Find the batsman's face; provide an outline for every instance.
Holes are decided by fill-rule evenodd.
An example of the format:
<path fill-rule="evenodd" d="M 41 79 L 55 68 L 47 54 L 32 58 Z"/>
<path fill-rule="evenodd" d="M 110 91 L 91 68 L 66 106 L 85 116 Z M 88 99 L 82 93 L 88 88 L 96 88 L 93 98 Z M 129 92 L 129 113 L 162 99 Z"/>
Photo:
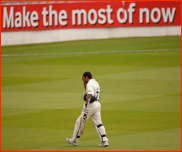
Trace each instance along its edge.
<path fill-rule="evenodd" d="M 87 77 L 82 76 L 82 80 L 85 84 L 86 83 L 88 82 Z"/>

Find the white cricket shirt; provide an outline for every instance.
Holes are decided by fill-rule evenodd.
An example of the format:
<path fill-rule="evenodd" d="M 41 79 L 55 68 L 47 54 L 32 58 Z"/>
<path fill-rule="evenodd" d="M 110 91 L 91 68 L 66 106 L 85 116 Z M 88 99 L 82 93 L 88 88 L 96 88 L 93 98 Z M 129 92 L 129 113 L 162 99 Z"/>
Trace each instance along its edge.
<path fill-rule="evenodd" d="M 98 83 L 95 79 L 90 79 L 87 84 L 86 89 L 87 94 L 92 94 L 92 96 L 96 96 L 95 97 L 99 102 L 100 94 L 100 87 Z"/>

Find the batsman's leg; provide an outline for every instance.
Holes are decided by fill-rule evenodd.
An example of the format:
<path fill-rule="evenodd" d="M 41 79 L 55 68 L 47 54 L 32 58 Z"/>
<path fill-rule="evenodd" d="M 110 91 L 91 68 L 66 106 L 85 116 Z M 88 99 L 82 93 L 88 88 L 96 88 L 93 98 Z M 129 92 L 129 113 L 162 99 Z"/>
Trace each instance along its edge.
<path fill-rule="evenodd" d="M 102 138 L 100 133 L 98 129 L 96 124 L 95 124 L 93 120 L 92 121 L 93 125 L 102 143 Z"/>
<path fill-rule="evenodd" d="M 100 146 L 107 147 L 109 145 L 108 142 L 108 137 L 107 139 L 106 134 L 105 127 L 101 124 L 97 126 L 98 129 L 101 135 L 102 141 L 102 143 L 98 145 Z"/>
<path fill-rule="evenodd" d="M 76 121 L 73 133 L 73 137 L 70 139 L 66 138 L 67 143 L 72 144 L 75 146 L 77 146 L 79 142 L 79 138 L 81 137 L 81 133 L 80 135 L 79 130 L 81 125 L 81 121 L 84 113 L 82 111 L 82 113 L 78 118 Z M 87 122 L 88 120 L 90 116 L 87 116 Z"/>
<path fill-rule="evenodd" d="M 66 142 L 75 146 L 77 146 L 79 142 L 79 139 L 81 135 L 79 134 L 79 130 L 82 117 L 81 114 L 76 121 L 73 133 L 73 137 L 70 139 L 66 138 Z"/>
<path fill-rule="evenodd" d="M 76 121 L 74 130 L 72 139 L 70 140 L 74 141 L 77 140 L 75 141 L 79 141 L 79 139 L 81 135 L 79 132 L 80 125 L 82 117 L 81 114 Z"/>
<path fill-rule="evenodd" d="M 102 123 L 101 118 L 101 112 L 100 114 L 101 107 L 100 103 L 96 103 L 99 104 L 97 111 L 91 116 L 94 126 L 94 127 L 102 142 L 103 143 L 99 144 L 99 146 L 103 146 L 105 147 L 109 145 L 108 142 L 108 138 L 106 137 L 106 133 L 105 128 Z"/>

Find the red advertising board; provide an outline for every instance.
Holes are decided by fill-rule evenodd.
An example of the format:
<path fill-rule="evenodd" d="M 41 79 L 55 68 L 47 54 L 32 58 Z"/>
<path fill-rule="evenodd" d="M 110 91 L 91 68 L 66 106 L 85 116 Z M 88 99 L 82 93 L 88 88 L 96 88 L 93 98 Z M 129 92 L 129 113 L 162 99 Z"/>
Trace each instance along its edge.
<path fill-rule="evenodd" d="M 131 2 L 123 1 L 118 2 L 98 2 L 66 3 L 32 4 L 10 5 L 1 5 L 1 32 L 12 31 L 35 30 L 47 30 L 56 29 L 79 28 L 93 28 L 116 27 L 123 27 L 154 26 L 174 26 L 181 25 L 181 8 L 180 1 L 139 1 L 141 2 L 135 1 Z"/>

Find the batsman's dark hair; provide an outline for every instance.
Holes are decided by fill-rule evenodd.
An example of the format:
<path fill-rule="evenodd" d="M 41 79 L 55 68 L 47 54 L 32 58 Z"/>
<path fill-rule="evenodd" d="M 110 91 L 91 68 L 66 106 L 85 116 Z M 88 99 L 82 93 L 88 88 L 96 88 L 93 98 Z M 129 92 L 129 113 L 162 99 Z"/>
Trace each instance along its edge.
<path fill-rule="evenodd" d="M 92 74 L 90 72 L 86 72 L 82 75 L 85 77 L 87 76 L 89 79 L 92 79 Z"/>

